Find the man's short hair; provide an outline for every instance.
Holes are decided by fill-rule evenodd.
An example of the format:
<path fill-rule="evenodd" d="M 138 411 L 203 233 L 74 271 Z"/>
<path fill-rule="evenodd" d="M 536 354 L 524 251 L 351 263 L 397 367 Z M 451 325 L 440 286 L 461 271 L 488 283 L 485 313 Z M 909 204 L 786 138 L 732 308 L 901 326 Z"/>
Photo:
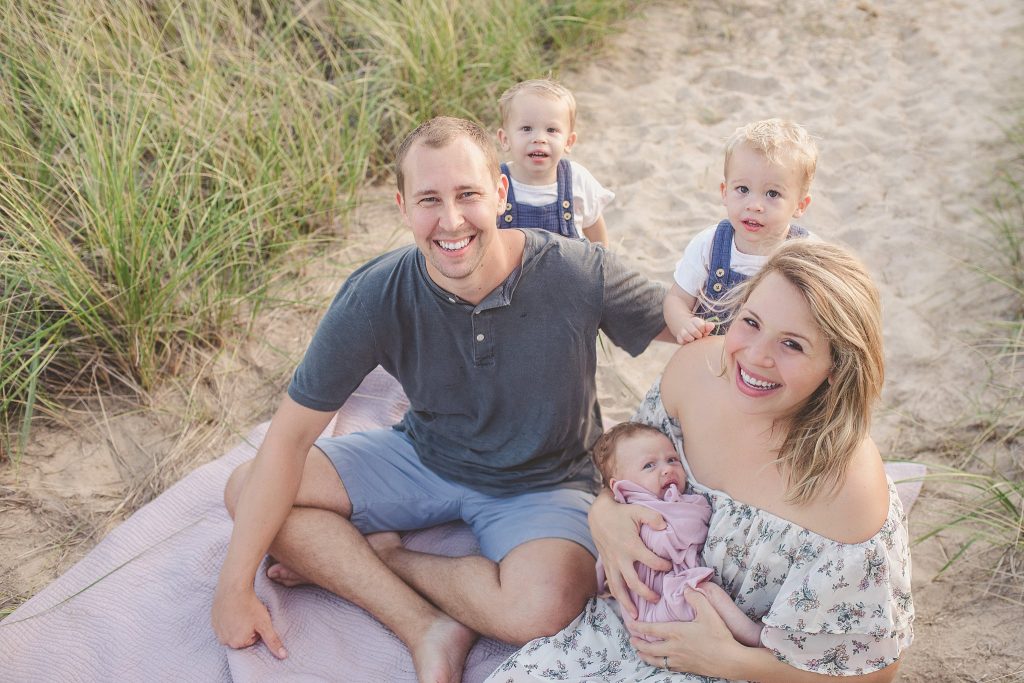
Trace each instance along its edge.
<path fill-rule="evenodd" d="M 612 476 L 615 466 L 615 458 L 617 446 L 622 439 L 641 433 L 650 433 L 665 436 L 664 432 L 653 426 L 637 422 L 623 422 L 614 426 L 602 434 L 594 445 L 592 452 L 595 464 L 602 476 L 603 481 L 607 485 Z"/>
<path fill-rule="evenodd" d="M 503 127 L 506 124 L 510 115 L 512 103 L 516 95 L 524 92 L 528 92 L 555 99 L 561 100 L 568 108 L 570 124 L 570 132 L 574 131 L 575 127 L 577 107 L 575 98 L 569 90 L 553 79 L 533 79 L 520 82 L 507 89 L 499 98 L 499 110 Z"/>
<path fill-rule="evenodd" d="M 787 167 L 796 166 L 802 175 L 801 196 L 808 194 L 815 173 L 818 154 L 817 148 L 812 138 L 802 126 L 791 121 L 775 118 L 750 123 L 736 129 L 726 142 L 725 148 L 724 177 L 728 179 L 728 167 L 734 150 L 741 144 L 745 144 L 762 155 L 771 164 Z"/>
<path fill-rule="evenodd" d="M 478 146 L 484 154 L 486 163 L 493 179 L 497 183 L 500 173 L 498 156 L 491 136 L 477 124 L 467 120 L 453 117 L 442 116 L 431 119 L 421 124 L 405 137 L 400 145 L 396 157 L 395 170 L 398 192 L 405 196 L 403 164 L 413 146 L 419 143 L 434 149 L 443 148 L 460 136 L 465 136 Z"/>

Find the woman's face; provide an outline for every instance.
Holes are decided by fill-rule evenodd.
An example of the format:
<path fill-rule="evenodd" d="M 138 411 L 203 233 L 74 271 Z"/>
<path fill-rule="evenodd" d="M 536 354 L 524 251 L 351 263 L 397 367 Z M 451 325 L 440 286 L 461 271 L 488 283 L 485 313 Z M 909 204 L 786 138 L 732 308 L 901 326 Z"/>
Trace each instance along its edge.
<path fill-rule="evenodd" d="M 742 412 L 767 415 L 775 419 L 792 415 L 828 377 L 831 367 L 831 352 L 830 345 L 813 318 L 810 307 L 801 292 L 783 276 L 773 271 L 754 289 L 732 323 L 725 337 L 726 378 L 730 381 Z"/>

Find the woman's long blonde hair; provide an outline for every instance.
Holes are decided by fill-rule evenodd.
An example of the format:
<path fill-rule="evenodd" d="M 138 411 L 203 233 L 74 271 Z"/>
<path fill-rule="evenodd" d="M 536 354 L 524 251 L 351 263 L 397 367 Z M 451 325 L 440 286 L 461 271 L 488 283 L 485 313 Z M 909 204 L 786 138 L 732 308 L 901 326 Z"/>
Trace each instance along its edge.
<path fill-rule="evenodd" d="M 759 284 L 770 274 L 778 273 L 800 290 L 810 307 L 814 320 L 830 345 L 832 365 L 828 379 L 820 385 L 788 423 L 788 431 L 778 454 L 778 463 L 786 479 L 786 501 L 798 504 L 806 503 L 817 496 L 834 491 L 843 478 L 854 453 L 868 435 L 872 409 L 880 395 L 884 379 L 884 362 L 880 299 L 878 291 L 861 262 L 843 248 L 806 239 L 787 240 L 757 274 L 732 291 L 728 297 L 729 309 L 735 313 Z"/>

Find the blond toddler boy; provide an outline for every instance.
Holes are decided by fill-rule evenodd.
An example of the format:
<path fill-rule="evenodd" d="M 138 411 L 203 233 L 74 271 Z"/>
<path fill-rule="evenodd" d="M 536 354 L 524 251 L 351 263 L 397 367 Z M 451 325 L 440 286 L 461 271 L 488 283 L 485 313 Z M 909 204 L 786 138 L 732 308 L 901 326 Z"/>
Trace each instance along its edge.
<path fill-rule="evenodd" d="M 728 218 L 698 233 L 688 245 L 675 269 L 673 285 L 664 300 L 663 309 L 667 327 L 681 345 L 715 332 L 714 303 L 732 287 L 760 270 L 772 252 L 787 239 L 808 236 L 808 231 L 789 222 L 803 215 L 811 201 L 809 191 L 816 167 L 818 150 L 804 127 L 790 121 L 774 118 L 751 123 L 737 129 L 725 143 L 724 180 L 719 188 Z"/>
<path fill-rule="evenodd" d="M 562 157 L 570 152 L 577 139 L 575 128 L 576 103 L 571 91 L 549 78 L 522 81 L 506 90 L 498 100 L 502 124 L 496 133 L 502 151 L 511 157 L 509 161 L 501 164 L 501 172 L 510 180 L 506 208 L 498 218 L 498 228 L 535 228 L 544 229 L 573 238 L 579 238 L 581 233 L 588 240 L 608 246 L 607 230 L 602 212 L 614 197 L 614 193 L 602 187 L 583 166 Z"/>

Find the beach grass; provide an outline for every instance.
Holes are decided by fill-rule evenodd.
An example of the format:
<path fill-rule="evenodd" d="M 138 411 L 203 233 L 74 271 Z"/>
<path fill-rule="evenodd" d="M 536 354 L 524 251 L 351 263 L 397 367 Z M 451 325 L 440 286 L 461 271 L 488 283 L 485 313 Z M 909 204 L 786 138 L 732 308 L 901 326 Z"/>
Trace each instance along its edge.
<path fill-rule="evenodd" d="M 946 505 L 944 519 L 916 540 L 920 542 L 949 531 L 956 541 L 939 573 L 946 571 L 973 547 L 983 557 L 993 593 L 1024 604 L 1021 579 L 1024 574 L 1024 382 L 1024 119 L 1006 133 L 1013 155 L 999 171 L 991 207 L 982 212 L 989 230 L 979 237 L 985 257 L 969 265 L 987 280 L 986 293 L 998 301 L 1006 316 L 992 322 L 977 342 L 989 365 L 989 377 L 978 406 L 953 439 L 953 466 L 929 465 L 933 472 L 929 477 Z"/>
<path fill-rule="evenodd" d="M 267 299 L 267 285 L 285 267 L 283 255 L 297 245 L 344 237 L 345 219 L 366 182 L 386 178 L 397 141 L 422 120 L 441 113 L 464 116 L 494 127 L 497 95 L 515 80 L 549 74 L 568 61 L 588 55 L 635 3 L 618 0 L 506 1 L 499 11 L 483 0 L 340 0 L 333 2 L 174 0 L 128 3 L 103 0 L 46 3 L 0 0 L 0 365 L 0 460 L 23 451 L 33 421 L 75 398 L 103 391 L 128 392 L 144 402 L 149 391 L 183 370 L 193 350 L 214 351 L 241 332 Z"/>

